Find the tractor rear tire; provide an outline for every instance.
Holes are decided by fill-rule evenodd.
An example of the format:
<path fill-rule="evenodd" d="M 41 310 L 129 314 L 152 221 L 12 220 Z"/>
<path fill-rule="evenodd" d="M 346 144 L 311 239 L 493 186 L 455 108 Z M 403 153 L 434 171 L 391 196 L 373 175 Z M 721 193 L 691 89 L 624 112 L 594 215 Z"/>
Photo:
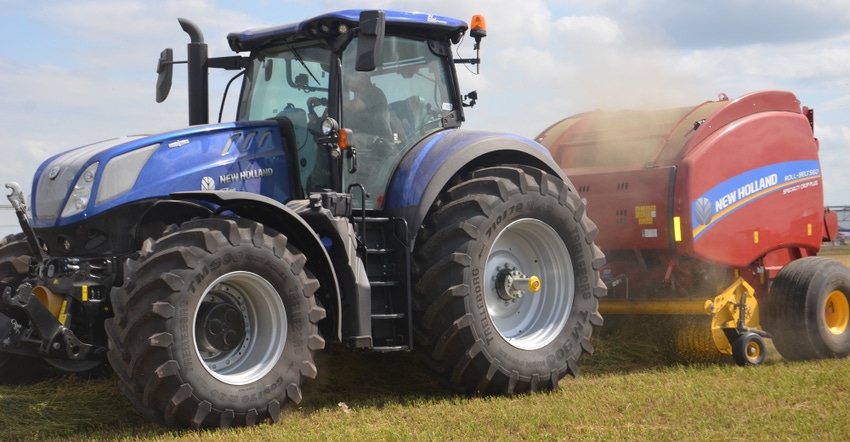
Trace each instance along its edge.
<path fill-rule="evenodd" d="M 602 326 L 602 318 L 598 312 L 598 298 L 607 293 L 597 271 L 604 263 L 603 255 L 593 242 L 598 230 L 585 214 L 584 204 L 568 185 L 556 177 L 537 169 L 525 167 L 495 167 L 476 171 L 444 192 L 432 207 L 416 243 L 415 268 L 414 322 L 417 354 L 428 372 L 446 387 L 464 394 L 513 394 L 547 388 L 557 389 L 559 380 L 567 374 L 578 375 L 577 361 L 583 352 L 592 353 L 590 338 L 593 326 Z M 539 292 L 508 290 L 507 277 L 538 277 L 541 283 Z"/>
<path fill-rule="evenodd" d="M 13 293 L 28 275 L 30 260 L 32 255 L 27 242 L 22 232 L 4 237 L 0 242 L 0 295 L 7 287 L 11 287 Z M 53 375 L 41 357 L 28 357 L 7 353 L 0 353 L 0 385 L 33 383 Z M 28 320 L 25 316 L 12 319 L 20 321 Z"/>
<path fill-rule="evenodd" d="M 312 353 L 325 347 L 316 324 L 326 315 L 313 296 L 319 282 L 308 275 L 305 256 L 288 243 L 286 237 L 259 224 L 246 220 L 211 218 L 191 221 L 173 229 L 161 238 L 144 242 L 139 258 L 126 261 L 124 285 L 110 293 L 116 315 L 105 324 L 110 342 L 109 360 L 119 377 L 119 386 L 140 412 L 150 419 L 168 426 L 193 428 L 251 426 L 266 419 L 279 421 L 282 408 L 290 402 L 298 403 L 302 400 L 301 386 L 304 378 L 314 378 L 317 372 Z"/>
<path fill-rule="evenodd" d="M 850 270 L 842 263 L 823 257 L 808 257 L 790 262 L 780 270 L 773 282 L 771 290 L 763 303 L 762 315 L 766 330 L 771 333 L 775 347 L 784 358 L 791 360 L 804 360 L 847 357 L 850 353 L 850 302 Z"/>

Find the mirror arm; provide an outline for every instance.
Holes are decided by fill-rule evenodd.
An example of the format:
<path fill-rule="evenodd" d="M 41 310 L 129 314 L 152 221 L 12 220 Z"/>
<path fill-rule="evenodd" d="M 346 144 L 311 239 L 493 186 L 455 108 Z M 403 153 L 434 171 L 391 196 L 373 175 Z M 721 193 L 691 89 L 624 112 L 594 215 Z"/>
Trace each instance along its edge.
<path fill-rule="evenodd" d="M 247 68 L 250 64 L 250 58 L 236 55 L 238 56 L 219 57 L 208 59 L 208 66 L 211 68 L 219 68 L 227 70 L 239 70 Z"/>

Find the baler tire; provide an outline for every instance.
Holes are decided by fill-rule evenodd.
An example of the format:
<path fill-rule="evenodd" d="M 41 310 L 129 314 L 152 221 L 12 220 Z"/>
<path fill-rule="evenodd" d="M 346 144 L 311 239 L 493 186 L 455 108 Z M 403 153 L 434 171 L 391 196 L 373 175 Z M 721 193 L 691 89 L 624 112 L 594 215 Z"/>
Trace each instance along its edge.
<path fill-rule="evenodd" d="M 766 346 L 765 342 L 761 336 L 755 333 L 749 332 L 741 335 L 731 343 L 733 359 L 738 366 L 754 366 L 761 365 L 764 361 L 766 357 Z"/>
<path fill-rule="evenodd" d="M 547 388 L 557 389 L 559 380 L 567 374 L 578 375 L 577 361 L 582 354 L 594 352 L 590 340 L 593 326 L 602 326 L 602 318 L 598 312 L 598 298 L 607 293 L 597 271 L 604 263 L 604 256 L 593 242 L 598 230 L 585 214 L 583 203 L 568 185 L 556 177 L 537 169 L 517 166 L 479 169 L 446 190 L 433 205 L 417 241 L 414 254 L 414 323 L 415 349 L 427 372 L 448 388 L 464 394 L 514 394 Z M 505 300 L 497 292 L 494 273 L 519 267 L 527 276 L 538 275 L 542 283 L 539 293 L 527 293 L 519 299 Z"/>
<path fill-rule="evenodd" d="M 791 360 L 806 360 L 830 358 L 843 358 L 850 355 L 850 333 L 848 305 L 850 298 L 850 269 L 840 262 L 822 257 L 806 257 L 789 263 L 779 271 L 765 300 L 761 302 L 763 322 L 767 331 L 771 333 L 775 347 L 784 358 Z"/>
<path fill-rule="evenodd" d="M 0 295 L 8 287 L 12 288 L 13 293 L 28 275 L 31 252 L 25 237 L 22 233 L 8 235 L 0 241 Z M 52 373 L 41 358 L 23 356 L 7 353 L 0 353 L 0 384 L 7 385 L 22 384 L 34 382 L 50 377 Z M 21 321 L 26 318 L 16 318 Z M 0 307 L 0 312 L 4 311 Z"/>
<path fill-rule="evenodd" d="M 325 347 L 316 325 L 325 315 L 325 310 L 317 304 L 314 294 L 320 284 L 305 270 L 306 257 L 286 241 L 286 237 L 260 224 L 240 219 L 210 218 L 189 221 L 156 240 L 146 239 L 138 258 L 126 261 L 124 285 L 110 292 L 115 314 L 105 325 L 110 344 L 108 357 L 119 378 L 119 387 L 143 415 L 163 425 L 194 428 L 250 426 L 267 419 L 278 422 L 282 408 L 290 402 L 299 403 L 302 398 L 301 388 L 304 378 L 314 378 L 317 372 L 312 353 Z"/>

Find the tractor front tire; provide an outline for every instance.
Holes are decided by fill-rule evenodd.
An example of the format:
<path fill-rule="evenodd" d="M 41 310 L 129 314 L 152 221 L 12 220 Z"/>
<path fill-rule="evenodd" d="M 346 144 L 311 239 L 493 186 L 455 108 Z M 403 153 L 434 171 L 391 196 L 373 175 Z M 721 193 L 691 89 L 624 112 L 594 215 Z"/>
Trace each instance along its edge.
<path fill-rule="evenodd" d="M 279 421 L 282 409 L 288 402 L 300 403 L 302 379 L 317 376 L 312 352 L 325 347 L 316 323 L 326 315 L 313 296 L 319 282 L 309 276 L 305 268 L 306 257 L 288 243 L 285 236 L 252 221 L 211 217 L 187 222 L 158 239 L 146 241 L 138 258 L 126 262 L 124 286 L 113 290 L 111 297 L 116 315 L 105 324 L 110 341 L 109 360 L 119 377 L 119 387 L 143 415 L 164 425 L 192 428 L 250 426 L 266 419 Z"/>
<path fill-rule="evenodd" d="M 842 263 L 823 257 L 806 257 L 789 263 L 779 271 L 766 298 L 762 303 L 762 317 L 767 331 L 771 333 L 775 347 L 784 358 L 791 360 L 804 360 L 847 357 L 850 353 L 850 282 L 850 270 Z"/>
<path fill-rule="evenodd" d="M 598 298 L 607 293 L 597 271 L 604 263 L 603 255 L 593 242 L 598 230 L 585 214 L 584 204 L 565 182 L 541 170 L 525 167 L 495 167 L 476 171 L 444 192 L 432 207 L 416 245 L 414 319 L 417 354 L 428 372 L 451 390 L 467 394 L 514 394 L 546 388 L 557 389 L 558 381 L 567 374 L 578 375 L 577 361 L 583 352 L 592 353 L 593 348 L 589 340 L 593 326 L 601 326 L 602 319 L 598 312 Z"/>

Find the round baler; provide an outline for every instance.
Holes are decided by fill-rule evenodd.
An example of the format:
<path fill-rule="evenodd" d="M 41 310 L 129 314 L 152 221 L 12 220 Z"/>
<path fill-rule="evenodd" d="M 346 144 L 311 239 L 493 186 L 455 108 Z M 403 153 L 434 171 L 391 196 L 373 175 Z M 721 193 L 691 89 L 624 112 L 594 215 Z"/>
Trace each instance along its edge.
<path fill-rule="evenodd" d="M 722 93 L 719 100 L 690 107 L 660 110 L 583 113 L 557 122 L 537 137 L 576 185 L 599 229 L 598 243 L 608 259 L 602 275 L 609 288 L 609 299 L 600 305 L 602 315 L 711 315 L 711 351 L 732 355 L 739 365 L 758 365 L 765 359 L 764 338 L 772 338 L 779 353 L 788 360 L 844 357 L 850 354 L 850 302 L 850 269 L 837 262 L 816 256 L 822 243 L 837 235 L 837 215 L 824 208 L 822 174 L 818 154 L 818 141 L 813 135 L 813 110 L 803 107 L 791 92 L 765 90 L 730 100 Z"/>

